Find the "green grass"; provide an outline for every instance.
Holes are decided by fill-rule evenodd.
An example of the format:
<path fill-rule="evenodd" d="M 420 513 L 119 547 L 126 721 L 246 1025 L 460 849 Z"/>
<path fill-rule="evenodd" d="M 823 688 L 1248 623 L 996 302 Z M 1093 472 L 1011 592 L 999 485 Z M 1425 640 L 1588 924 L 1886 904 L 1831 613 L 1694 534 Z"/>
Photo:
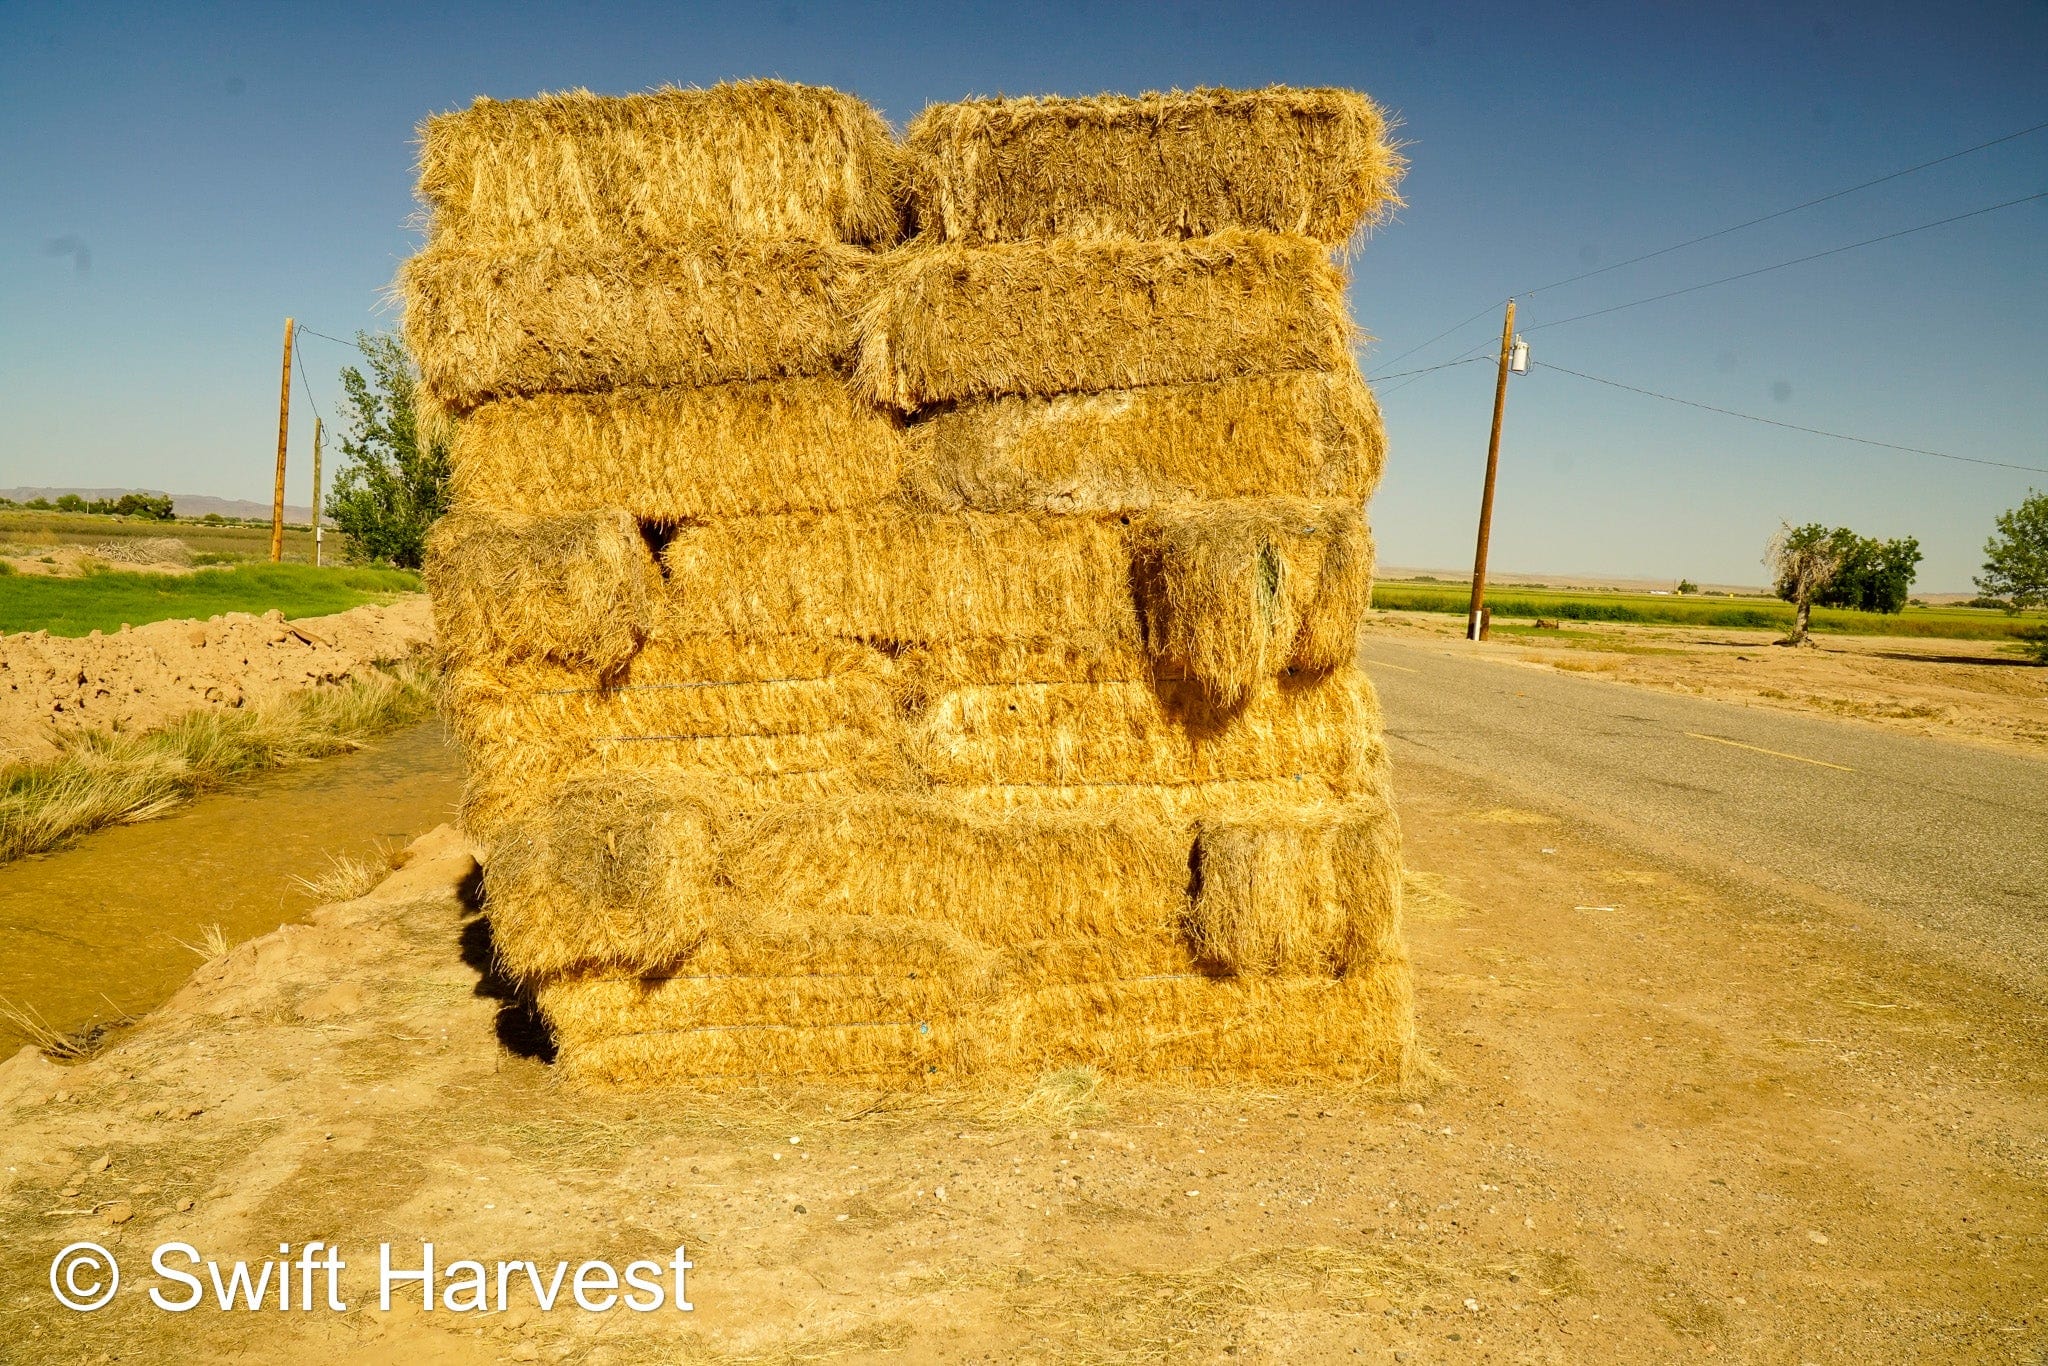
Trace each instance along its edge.
<path fill-rule="evenodd" d="M 1520 618 L 1789 630 L 1794 615 L 1791 605 L 1773 600 L 1667 596 L 1614 592 L 1524 589 L 1487 596 L 1495 620 Z M 1965 607 L 1909 607 L 1895 616 L 1822 608 L 1814 609 L 1812 624 L 1814 631 L 1846 634 L 1984 640 L 2017 640 L 2043 623 L 2039 614 L 2009 615 L 1996 610 Z M 1463 617 L 1469 608 L 1469 593 L 1463 586 L 1449 589 L 1426 584 L 1382 582 L 1374 587 L 1373 607 L 1383 610 L 1446 613 Z"/>
<path fill-rule="evenodd" d="M 323 615 L 370 602 L 383 602 L 420 589 L 420 577 L 411 571 L 376 567 L 313 568 L 307 565 L 246 564 L 179 575 L 108 571 L 71 579 L 21 574 L 0 576 L 0 633 L 47 630 L 53 635 L 73 637 L 166 619 L 202 618 L 233 611 L 259 614 L 276 608 L 289 618 Z"/>
<path fill-rule="evenodd" d="M 56 759 L 0 768 L 0 862 L 47 850 L 95 828 L 155 818 L 196 794 L 221 788 L 247 775 L 358 748 L 370 736 L 424 718 L 432 704 L 429 674 L 421 664 L 407 664 L 390 671 L 378 670 L 339 685 L 299 691 L 269 705 L 233 710 L 195 710 L 161 729 L 137 736 L 92 731 L 68 738 Z"/>

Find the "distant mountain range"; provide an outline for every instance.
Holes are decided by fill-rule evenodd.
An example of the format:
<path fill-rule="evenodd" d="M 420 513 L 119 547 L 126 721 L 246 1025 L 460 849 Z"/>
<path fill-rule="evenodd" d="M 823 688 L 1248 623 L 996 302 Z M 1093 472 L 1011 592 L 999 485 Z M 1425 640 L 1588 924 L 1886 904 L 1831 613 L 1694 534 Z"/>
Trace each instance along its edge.
<path fill-rule="evenodd" d="M 230 499 L 207 495 L 171 494 L 175 513 L 180 517 L 202 517 L 212 514 L 228 517 L 268 520 L 271 514 L 271 504 L 244 499 Z M 0 496 L 20 503 L 41 497 L 53 502 L 62 495 L 75 494 L 87 500 L 116 499 L 126 493 L 162 494 L 163 490 L 118 488 L 20 487 L 0 489 Z M 311 511 L 308 506 L 287 504 L 283 512 L 287 523 L 310 524 Z"/>

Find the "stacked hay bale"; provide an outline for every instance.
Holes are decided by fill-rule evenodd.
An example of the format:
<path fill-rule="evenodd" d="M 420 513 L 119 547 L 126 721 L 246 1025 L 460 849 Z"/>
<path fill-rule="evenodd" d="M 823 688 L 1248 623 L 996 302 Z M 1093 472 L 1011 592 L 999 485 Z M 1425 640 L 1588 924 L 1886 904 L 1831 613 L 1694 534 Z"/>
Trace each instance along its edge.
<path fill-rule="evenodd" d="M 1376 704 L 1351 662 L 1372 568 L 1362 509 L 1381 464 L 1379 417 L 1350 359 L 1351 329 L 1331 252 L 1390 202 L 1398 165 L 1371 103 L 1345 92 L 1205 92 L 1130 100 L 979 102 L 930 110 L 911 128 L 907 194 L 881 121 L 839 94 L 762 83 L 607 102 L 584 96 L 476 108 L 429 124 L 423 180 L 436 237 L 407 270 L 408 326 L 430 400 L 456 417 L 457 511 L 438 532 L 430 570 L 452 668 L 449 707 L 472 753 L 472 801 L 501 957 L 535 987 L 572 1073 L 616 1082 L 821 1077 L 885 1084 L 1083 1063 L 1136 1074 L 1399 1076 L 1413 1041 L 1398 918 L 1398 849 Z M 919 235 L 880 261 L 902 200 Z"/>

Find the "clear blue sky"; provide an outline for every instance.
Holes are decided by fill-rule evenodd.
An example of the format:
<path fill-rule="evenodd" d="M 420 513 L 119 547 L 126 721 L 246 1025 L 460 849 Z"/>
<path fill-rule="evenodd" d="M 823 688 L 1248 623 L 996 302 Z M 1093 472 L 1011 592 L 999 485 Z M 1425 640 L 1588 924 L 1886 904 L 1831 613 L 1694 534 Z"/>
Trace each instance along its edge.
<path fill-rule="evenodd" d="M 1354 308 L 1375 341 L 1367 367 L 1402 371 L 1487 344 L 1493 315 L 1397 366 L 1384 361 L 1501 298 L 2048 120 L 2048 8 L 2040 4 L 1307 6 L 1016 4 L 990 8 L 623 5 L 60 5 L 4 0 L 0 24 L 0 485 L 159 486 L 182 492 L 268 497 L 281 318 L 338 336 L 394 323 L 381 293 L 418 238 L 410 229 L 413 125 L 428 111 L 576 85 L 609 92 L 767 74 L 857 91 L 900 125 L 927 103 L 973 95 L 1287 83 L 1356 86 L 1401 114 L 1412 163 L 1405 210 L 1355 258 Z M 1912 446 L 2048 468 L 2048 394 L 2039 321 L 2048 311 L 2048 200 L 1734 284 L 1549 330 L 1538 324 L 2048 189 L 2046 132 L 1711 243 L 1530 298 L 1523 319 L 1539 367 L 1511 389 L 1495 541 L 1495 568 L 1761 581 L 1758 553 L 1780 517 L 1921 538 L 1923 592 L 1967 589 L 1994 516 L 2048 477 L 1847 445 L 1668 405 L 1540 369 L 1544 361 L 1699 401 Z M 1478 363 L 1386 385 L 1390 472 L 1373 510 L 1383 563 L 1455 567 L 1468 563 L 1492 381 Z M 306 337 L 318 405 L 333 416 L 344 349 Z M 311 422 L 294 425 L 292 500 L 305 500 Z"/>

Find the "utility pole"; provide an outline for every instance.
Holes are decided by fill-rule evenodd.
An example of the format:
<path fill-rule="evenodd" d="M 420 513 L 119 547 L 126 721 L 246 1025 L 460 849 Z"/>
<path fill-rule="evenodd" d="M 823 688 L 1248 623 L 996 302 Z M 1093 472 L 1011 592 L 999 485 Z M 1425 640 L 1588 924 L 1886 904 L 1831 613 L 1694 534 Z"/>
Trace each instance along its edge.
<path fill-rule="evenodd" d="M 294 320 L 287 316 L 284 331 L 282 373 L 279 406 L 278 436 L 270 556 L 271 563 L 281 562 L 283 545 L 283 513 L 285 489 L 289 410 L 293 356 Z"/>
<path fill-rule="evenodd" d="M 1490 532 L 1496 482 L 1500 441 L 1511 356 L 1514 346 L 1515 301 L 1511 297 L 1506 305 L 1498 367 L 1497 382 L 1480 515 L 1468 618 L 1467 640 L 1480 641 L 1487 638 L 1488 626 L 1484 605 Z"/>
<path fill-rule="evenodd" d="M 322 563 L 322 533 L 321 482 L 323 427 L 322 419 L 316 413 L 316 420 L 313 444 L 312 539 L 312 563 L 317 569 Z"/>

